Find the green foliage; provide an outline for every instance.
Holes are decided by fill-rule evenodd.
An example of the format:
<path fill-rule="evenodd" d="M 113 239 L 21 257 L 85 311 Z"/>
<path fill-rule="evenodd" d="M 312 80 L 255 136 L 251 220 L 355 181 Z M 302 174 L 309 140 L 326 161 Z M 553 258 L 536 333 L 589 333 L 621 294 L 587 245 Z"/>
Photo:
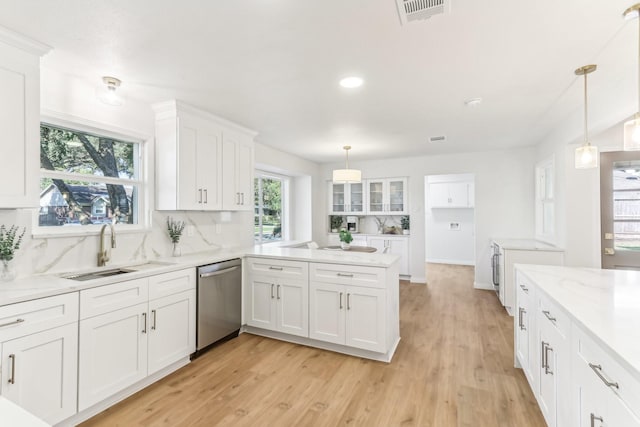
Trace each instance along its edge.
<path fill-rule="evenodd" d="M 345 243 L 348 244 L 352 242 L 353 240 L 353 238 L 350 232 L 347 230 L 343 228 L 344 229 L 341 229 L 339 233 L 339 237 L 340 241 Z"/>
<path fill-rule="evenodd" d="M 26 231 L 24 226 L 21 234 L 17 235 L 19 229 L 17 226 L 13 225 L 7 229 L 3 223 L 0 227 L 0 260 L 4 260 L 8 261 L 13 259 L 15 253 L 20 247 L 24 235 Z"/>
<path fill-rule="evenodd" d="M 173 243 L 178 243 L 185 227 L 185 222 L 183 221 L 175 220 L 171 217 L 167 217 L 167 227 L 168 233 L 170 238 Z"/>
<path fill-rule="evenodd" d="M 343 217 L 341 216 L 335 215 L 331 215 L 330 218 L 330 225 L 332 230 L 341 228 L 343 223 Z"/>
<path fill-rule="evenodd" d="M 401 225 L 403 230 L 409 230 L 410 228 L 410 217 L 407 215 L 401 217 Z"/>

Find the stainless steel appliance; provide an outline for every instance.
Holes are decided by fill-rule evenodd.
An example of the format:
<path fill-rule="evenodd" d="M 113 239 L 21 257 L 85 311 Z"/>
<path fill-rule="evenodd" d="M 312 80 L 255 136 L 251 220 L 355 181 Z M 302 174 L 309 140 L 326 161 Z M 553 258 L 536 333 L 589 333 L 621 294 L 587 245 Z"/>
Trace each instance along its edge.
<path fill-rule="evenodd" d="M 500 247 L 494 243 L 492 244 L 493 252 L 491 259 L 492 275 L 492 280 L 495 292 L 500 296 Z"/>
<path fill-rule="evenodd" d="M 346 220 L 347 224 L 347 230 L 352 233 L 358 233 L 358 226 L 359 220 L 358 222 L 358 217 L 354 216 L 347 216 Z"/>
<path fill-rule="evenodd" d="M 241 292 L 242 282 L 241 259 L 233 259 L 228 261 L 197 267 L 197 332 L 196 348 L 198 352 L 215 343 L 226 338 L 231 338 L 237 336 L 241 325 Z"/>

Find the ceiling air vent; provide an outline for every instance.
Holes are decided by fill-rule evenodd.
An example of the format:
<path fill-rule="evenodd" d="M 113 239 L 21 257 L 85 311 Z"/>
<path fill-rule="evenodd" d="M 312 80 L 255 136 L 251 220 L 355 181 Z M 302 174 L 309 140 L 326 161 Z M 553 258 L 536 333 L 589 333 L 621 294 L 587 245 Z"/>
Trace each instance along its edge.
<path fill-rule="evenodd" d="M 439 143 L 447 141 L 445 136 L 433 136 L 429 138 L 429 142 L 432 143 Z"/>
<path fill-rule="evenodd" d="M 432 16 L 445 13 L 448 9 L 449 3 L 450 0 L 396 0 L 397 5 L 402 25 L 412 21 L 428 19 Z"/>

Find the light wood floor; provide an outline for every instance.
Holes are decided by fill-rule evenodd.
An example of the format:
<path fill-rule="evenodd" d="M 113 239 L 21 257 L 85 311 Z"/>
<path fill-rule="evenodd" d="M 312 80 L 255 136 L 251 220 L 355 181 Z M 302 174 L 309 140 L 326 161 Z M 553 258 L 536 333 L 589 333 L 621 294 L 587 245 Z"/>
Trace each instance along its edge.
<path fill-rule="evenodd" d="M 401 342 L 391 364 L 385 364 L 245 334 L 209 351 L 184 368 L 86 422 L 83 426 L 226 426 L 333 426 L 344 425 L 367 426 L 502 426 L 507 427 L 545 426 L 544 421 L 522 371 L 513 368 L 513 321 L 502 308 L 493 292 L 473 289 L 473 267 L 430 265 L 428 286 L 401 282 Z"/>

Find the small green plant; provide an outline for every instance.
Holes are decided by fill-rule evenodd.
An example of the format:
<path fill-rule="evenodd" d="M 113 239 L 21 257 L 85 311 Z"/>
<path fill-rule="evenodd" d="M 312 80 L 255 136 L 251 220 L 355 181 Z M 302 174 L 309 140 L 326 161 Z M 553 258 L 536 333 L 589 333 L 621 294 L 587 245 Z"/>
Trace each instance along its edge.
<path fill-rule="evenodd" d="M 173 243 L 178 243 L 185 227 L 185 222 L 183 221 L 175 220 L 171 217 L 167 217 L 167 227 L 168 233 L 170 238 Z"/>
<path fill-rule="evenodd" d="M 9 261 L 13 259 L 16 251 L 19 249 L 26 230 L 24 226 L 22 232 L 18 236 L 19 227 L 13 225 L 7 229 L 4 224 L 0 226 L 0 260 Z"/>
<path fill-rule="evenodd" d="M 330 218 L 330 224 L 331 230 L 337 230 L 341 228 L 343 223 L 343 216 L 331 215 Z"/>
<path fill-rule="evenodd" d="M 410 228 L 410 217 L 407 215 L 401 217 L 401 226 L 403 230 L 409 230 Z"/>
<path fill-rule="evenodd" d="M 353 240 L 353 238 L 350 232 L 347 230 L 343 228 L 344 229 L 341 229 L 339 233 L 339 237 L 340 241 L 346 243 L 346 244 L 350 244 Z"/>

